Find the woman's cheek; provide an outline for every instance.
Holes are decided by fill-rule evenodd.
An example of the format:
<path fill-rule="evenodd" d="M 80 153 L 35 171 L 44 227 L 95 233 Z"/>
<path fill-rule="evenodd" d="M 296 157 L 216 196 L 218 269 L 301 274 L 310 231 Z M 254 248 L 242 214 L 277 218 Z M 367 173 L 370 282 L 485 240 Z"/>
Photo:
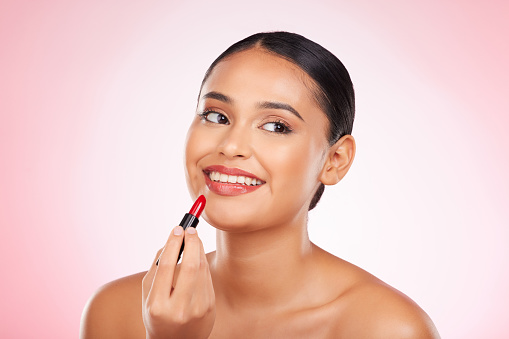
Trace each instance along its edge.
<path fill-rule="evenodd" d="M 186 176 L 188 187 L 191 190 L 195 193 L 197 192 L 199 183 L 199 174 L 198 163 L 204 151 L 203 148 L 208 145 L 204 142 L 204 138 L 200 132 L 200 126 L 196 126 L 196 123 L 193 123 L 189 129 L 187 139 L 185 151 L 185 156 Z"/>
<path fill-rule="evenodd" d="M 210 134 L 200 121 L 195 121 L 191 126 L 189 130 L 187 138 L 186 153 L 186 158 L 188 158 L 195 162 L 205 154 L 206 148 L 210 148 L 211 144 L 210 136 L 207 135 Z"/>
<path fill-rule="evenodd" d="M 309 144 L 302 142 L 295 141 L 286 143 L 279 145 L 273 145 L 269 149 L 272 151 L 267 153 L 266 162 L 272 173 L 274 182 L 284 194 L 285 196 L 295 194 L 300 195 L 301 197 L 314 189 L 316 179 L 315 166 L 312 164 L 316 161 L 310 151 Z"/>

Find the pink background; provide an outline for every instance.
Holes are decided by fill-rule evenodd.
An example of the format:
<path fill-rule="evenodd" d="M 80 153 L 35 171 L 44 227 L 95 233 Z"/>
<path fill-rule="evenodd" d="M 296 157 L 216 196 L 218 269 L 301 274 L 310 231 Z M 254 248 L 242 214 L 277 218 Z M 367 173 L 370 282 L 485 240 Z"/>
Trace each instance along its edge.
<path fill-rule="evenodd" d="M 331 252 L 361 266 L 410 296 L 429 313 L 444 338 L 508 338 L 509 332 L 507 309 L 509 298 L 508 200 L 509 196 L 508 117 L 509 6 L 503 1 L 291 1 L 261 0 L 253 2 L 225 1 L 180 2 L 164 1 L 1 1 L 0 6 L 0 207 L 1 242 L 0 338 L 77 338 L 81 312 L 88 298 L 99 286 L 111 280 L 146 269 L 172 228 L 191 204 L 184 181 L 182 154 L 186 129 L 192 118 L 201 77 L 212 60 L 230 44 L 256 31 L 285 30 L 299 32 L 328 48 L 345 63 L 354 81 L 357 97 L 357 120 L 353 131 L 359 147 L 354 166 L 341 184 L 327 189 L 319 207 L 311 213 L 309 227 L 312 240 Z M 203 221 L 199 228 L 207 250 L 215 249 L 213 229 Z"/>

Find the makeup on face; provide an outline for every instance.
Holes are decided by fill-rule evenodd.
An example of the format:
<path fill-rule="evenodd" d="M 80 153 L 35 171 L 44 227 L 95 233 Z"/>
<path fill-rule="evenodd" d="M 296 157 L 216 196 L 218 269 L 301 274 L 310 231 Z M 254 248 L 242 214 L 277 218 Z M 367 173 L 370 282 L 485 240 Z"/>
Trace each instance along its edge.
<path fill-rule="evenodd" d="M 189 227 L 193 227 L 196 228 L 199 222 L 199 218 L 204 209 L 206 202 L 204 195 L 200 195 L 196 200 L 188 213 L 185 214 L 179 225 L 183 227 L 184 231 Z M 180 259 L 183 252 L 185 245 L 183 241 L 180 249 L 178 259 L 177 264 Z M 159 264 L 159 258 L 156 262 L 156 266 Z"/>
<path fill-rule="evenodd" d="M 189 130 L 186 145 L 186 179 L 190 191 L 198 195 L 207 192 L 207 223 L 224 230 L 235 230 L 239 227 L 264 227 L 270 223 L 292 217 L 307 205 L 316 188 L 322 168 L 324 150 L 328 150 L 328 120 L 310 91 L 305 73 L 290 62 L 255 50 L 237 53 L 218 64 L 202 87 L 195 118 Z"/>

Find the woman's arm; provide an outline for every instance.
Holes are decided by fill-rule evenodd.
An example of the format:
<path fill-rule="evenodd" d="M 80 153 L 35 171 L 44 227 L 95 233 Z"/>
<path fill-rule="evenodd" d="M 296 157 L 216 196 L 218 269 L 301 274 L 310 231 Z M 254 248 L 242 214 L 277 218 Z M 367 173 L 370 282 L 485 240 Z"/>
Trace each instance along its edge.
<path fill-rule="evenodd" d="M 184 233 L 172 232 L 163 250 L 159 251 L 149 271 L 126 277 L 104 285 L 93 295 L 85 307 L 82 317 L 80 332 L 80 339 L 92 339 L 169 338 L 207 338 L 213 327 L 215 316 L 215 297 L 208 264 L 201 241 L 193 229 L 185 232 L 186 245 L 179 271 L 175 281 L 177 257 L 184 238 Z M 155 264 L 159 257 L 159 265 Z M 175 283 L 175 290 L 171 288 Z M 181 232 L 182 227 L 178 226 Z"/>

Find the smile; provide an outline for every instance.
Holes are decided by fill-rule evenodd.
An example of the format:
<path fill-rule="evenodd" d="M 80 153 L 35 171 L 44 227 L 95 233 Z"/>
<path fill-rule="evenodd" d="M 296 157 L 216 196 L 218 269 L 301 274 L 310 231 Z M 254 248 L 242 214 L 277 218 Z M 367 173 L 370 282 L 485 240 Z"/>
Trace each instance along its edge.
<path fill-rule="evenodd" d="M 208 173 L 210 180 L 217 182 L 235 184 L 239 184 L 249 186 L 255 186 L 263 184 L 264 183 L 260 180 L 255 178 L 253 178 L 246 176 L 241 176 L 229 175 L 215 171 L 211 171 L 213 172 Z"/>
<path fill-rule="evenodd" d="M 254 174 L 235 168 L 231 168 L 220 165 L 206 167 L 203 171 L 207 187 L 213 192 L 219 195 L 228 196 L 235 196 L 252 192 L 258 189 L 264 185 L 266 182 L 258 178 Z"/>

